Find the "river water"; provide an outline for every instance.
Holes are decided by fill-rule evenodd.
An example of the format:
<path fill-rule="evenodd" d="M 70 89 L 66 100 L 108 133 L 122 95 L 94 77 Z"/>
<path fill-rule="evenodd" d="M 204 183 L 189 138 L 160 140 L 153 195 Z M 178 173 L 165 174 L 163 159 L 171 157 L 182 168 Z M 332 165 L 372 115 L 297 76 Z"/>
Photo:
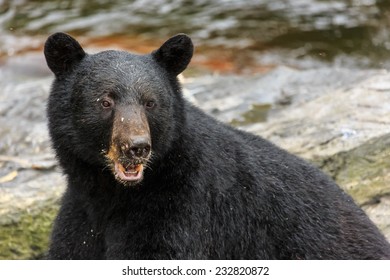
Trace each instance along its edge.
<path fill-rule="evenodd" d="M 390 46 L 390 1 L 384 0 L 212 0 L 135 0 L 131 1 L 93 0 L 76 0 L 70 1 L 54 0 L 0 0 L 0 56 L 12 55 L 30 49 L 39 49 L 48 34 L 57 31 L 63 31 L 92 40 L 102 40 L 107 43 L 120 42 L 133 38 L 133 46 L 140 42 L 159 42 L 176 33 L 185 32 L 192 37 L 197 47 L 198 54 L 205 54 L 207 59 L 224 60 L 231 64 L 219 66 L 228 70 L 241 70 L 251 65 L 288 65 L 302 68 L 317 67 L 323 64 L 359 68 L 386 68 L 390 66 L 389 52 Z"/>

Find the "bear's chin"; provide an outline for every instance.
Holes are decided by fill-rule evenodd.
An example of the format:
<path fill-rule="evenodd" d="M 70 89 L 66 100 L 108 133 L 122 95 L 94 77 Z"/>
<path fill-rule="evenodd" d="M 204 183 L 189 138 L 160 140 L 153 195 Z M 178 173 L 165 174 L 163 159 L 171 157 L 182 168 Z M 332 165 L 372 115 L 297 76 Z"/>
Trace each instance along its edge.
<path fill-rule="evenodd" d="M 115 162 L 113 171 L 116 179 L 118 182 L 126 186 L 132 186 L 136 185 L 141 182 L 143 178 L 143 174 L 144 166 L 143 164 L 130 165 L 126 166 L 118 162 Z"/>

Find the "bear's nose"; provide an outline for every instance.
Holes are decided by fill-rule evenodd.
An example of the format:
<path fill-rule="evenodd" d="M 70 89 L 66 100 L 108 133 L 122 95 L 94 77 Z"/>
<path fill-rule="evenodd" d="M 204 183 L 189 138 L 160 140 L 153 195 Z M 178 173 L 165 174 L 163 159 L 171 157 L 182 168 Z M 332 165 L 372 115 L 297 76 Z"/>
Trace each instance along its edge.
<path fill-rule="evenodd" d="M 121 145 L 122 152 L 127 156 L 130 158 L 145 158 L 149 156 L 151 149 L 151 147 L 150 142 L 148 137 L 138 136 L 140 137 L 135 137 L 131 139 L 129 145 Z"/>

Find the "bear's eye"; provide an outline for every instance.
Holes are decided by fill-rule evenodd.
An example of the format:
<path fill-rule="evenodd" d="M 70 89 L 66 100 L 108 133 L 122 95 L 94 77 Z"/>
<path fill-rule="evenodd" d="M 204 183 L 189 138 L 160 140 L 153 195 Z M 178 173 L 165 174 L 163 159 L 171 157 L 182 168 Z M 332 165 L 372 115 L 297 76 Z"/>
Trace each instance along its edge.
<path fill-rule="evenodd" d="M 112 102 L 111 102 L 108 100 L 104 100 L 101 102 L 101 106 L 104 108 L 110 108 L 112 106 Z"/>
<path fill-rule="evenodd" d="M 147 109 L 151 109 L 154 108 L 156 104 L 155 101 L 151 100 L 149 102 L 148 100 L 145 104 L 145 106 Z"/>

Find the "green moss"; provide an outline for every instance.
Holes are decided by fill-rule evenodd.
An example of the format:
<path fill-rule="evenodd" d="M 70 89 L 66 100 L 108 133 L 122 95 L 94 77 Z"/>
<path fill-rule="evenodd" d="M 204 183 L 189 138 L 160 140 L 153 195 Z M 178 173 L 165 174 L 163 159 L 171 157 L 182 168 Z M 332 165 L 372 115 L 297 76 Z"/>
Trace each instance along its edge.
<path fill-rule="evenodd" d="M 347 192 L 351 194 L 358 204 L 362 205 L 374 202 L 381 196 L 390 194 L 390 142 L 390 135 L 388 134 L 370 141 L 350 151 L 340 153 L 328 158 L 316 161 L 324 171 L 331 175 Z"/>
<path fill-rule="evenodd" d="M 250 110 L 242 114 L 240 118 L 238 119 L 234 119 L 231 121 L 231 125 L 235 126 L 239 126 L 252 124 L 266 121 L 268 116 L 268 112 L 269 112 L 271 108 L 271 104 L 252 104 L 252 106 Z"/>
<path fill-rule="evenodd" d="M 58 204 L 52 204 L 50 205 L 36 210 L 32 213 L 26 210 L 20 213 L 20 215 L 16 221 L 0 226 L 0 259 L 39 259 L 43 258 L 44 254 L 47 249 L 52 225 L 54 218 L 58 211 Z"/>

